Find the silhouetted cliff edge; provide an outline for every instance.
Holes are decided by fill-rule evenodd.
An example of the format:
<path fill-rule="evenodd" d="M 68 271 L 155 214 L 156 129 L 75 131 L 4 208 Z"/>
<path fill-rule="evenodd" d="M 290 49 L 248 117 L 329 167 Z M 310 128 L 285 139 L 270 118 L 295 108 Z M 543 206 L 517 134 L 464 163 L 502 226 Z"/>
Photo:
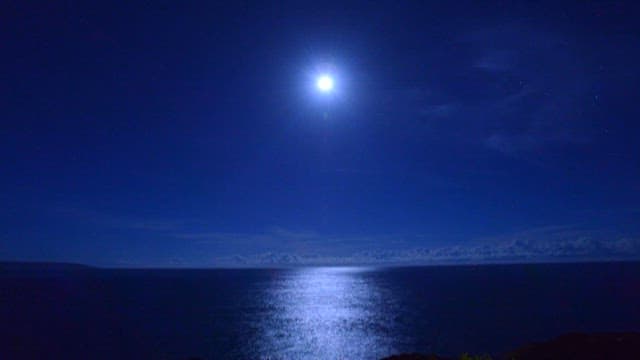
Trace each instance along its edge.
<path fill-rule="evenodd" d="M 640 359 L 640 333 L 596 333 L 592 334 L 572 333 L 564 335 L 549 341 L 529 344 L 495 357 L 493 359 L 518 360 L 598 360 L 604 359 L 615 360 Z M 473 360 L 478 359 L 488 359 L 491 357 L 468 355 L 463 355 L 457 358 L 440 357 L 436 355 L 410 354 L 401 354 L 384 358 L 383 360 L 442 360 L 465 359 Z"/>

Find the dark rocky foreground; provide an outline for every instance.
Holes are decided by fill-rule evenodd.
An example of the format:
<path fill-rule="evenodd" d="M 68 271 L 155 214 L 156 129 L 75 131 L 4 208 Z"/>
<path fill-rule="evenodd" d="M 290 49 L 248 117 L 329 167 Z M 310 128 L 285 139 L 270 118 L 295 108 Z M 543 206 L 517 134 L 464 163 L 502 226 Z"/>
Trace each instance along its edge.
<path fill-rule="evenodd" d="M 494 359 L 517 360 L 597 360 L 640 359 L 640 333 L 599 333 L 593 334 L 571 333 L 559 337 L 549 341 L 529 344 L 495 357 Z M 453 358 L 442 357 L 435 355 L 411 354 L 401 354 L 384 358 L 383 360 L 453 360 Z M 488 357 L 469 355 L 463 355 L 458 359 L 481 360 L 488 359 Z"/>
<path fill-rule="evenodd" d="M 596 333 L 592 334 L 574 333 L 566 334 L 546 342 L 533 343 L 493 357 L 486 355 L 463 354 L 458 357 L 445 357 L 432 354 L 423 354 L 413 353 L 393 355 L 380 360 L 623 360 L 640 359 L 640 333 L 633 333 Z M 203 360 L 198 357 L 193 357 L 186 360 Z"/>

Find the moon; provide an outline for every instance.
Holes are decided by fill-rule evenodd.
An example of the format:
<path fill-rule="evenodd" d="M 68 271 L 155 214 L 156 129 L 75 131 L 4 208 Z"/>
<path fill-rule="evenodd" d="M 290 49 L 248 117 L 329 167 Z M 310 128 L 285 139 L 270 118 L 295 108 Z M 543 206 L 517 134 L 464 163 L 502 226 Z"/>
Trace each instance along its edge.
<path fill-rule="evenodd" d="M 316 86 L 318 90 L 324 93 L 328 93 L 332 91 L 333 90 L 335 85 L 334 80 L 330 75 L 326 74 L 319 76 L 316 81 Z"/>

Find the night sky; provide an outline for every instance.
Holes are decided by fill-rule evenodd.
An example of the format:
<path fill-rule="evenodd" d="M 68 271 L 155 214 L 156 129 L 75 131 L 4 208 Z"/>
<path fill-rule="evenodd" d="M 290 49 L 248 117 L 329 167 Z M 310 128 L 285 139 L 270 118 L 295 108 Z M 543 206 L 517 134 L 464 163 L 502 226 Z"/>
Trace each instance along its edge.
<path fill-rule="evenodd" d="M 640 258 L 640 11 L 635 2 L 460 2 L 456 1 L 366 2 L 123 2 L 17 2 L 4 3 L 0 12 L 0 260 L 64 261 L 106 266 L 266 266 L 279 265 L 591 260 Z M 334 76 L 335 90 L 324 94 L 316 88 L 316 77 L 326 72 Z"/>

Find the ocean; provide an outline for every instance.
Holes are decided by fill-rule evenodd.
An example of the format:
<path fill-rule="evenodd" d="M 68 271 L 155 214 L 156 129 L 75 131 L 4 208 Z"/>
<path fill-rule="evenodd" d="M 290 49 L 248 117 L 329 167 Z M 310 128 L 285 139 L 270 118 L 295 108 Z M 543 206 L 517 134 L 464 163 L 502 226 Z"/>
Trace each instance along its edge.
<path fill-rule="evenodd" d="M 110 269 L 17 271 L 0 271 L 0 359 L 187 359 L 191 357 L 206 359 L 376 359 L 396 353 L 417 352 L 453 355 L 465 352 L 497 354 L 529 342 L 545 340 L 567 332 L 640 331 L 640 262 L 607 263 L 408 267 L 402 268 L 355 267 L 317 267 L 282 269 L 145 270 Z"/>

